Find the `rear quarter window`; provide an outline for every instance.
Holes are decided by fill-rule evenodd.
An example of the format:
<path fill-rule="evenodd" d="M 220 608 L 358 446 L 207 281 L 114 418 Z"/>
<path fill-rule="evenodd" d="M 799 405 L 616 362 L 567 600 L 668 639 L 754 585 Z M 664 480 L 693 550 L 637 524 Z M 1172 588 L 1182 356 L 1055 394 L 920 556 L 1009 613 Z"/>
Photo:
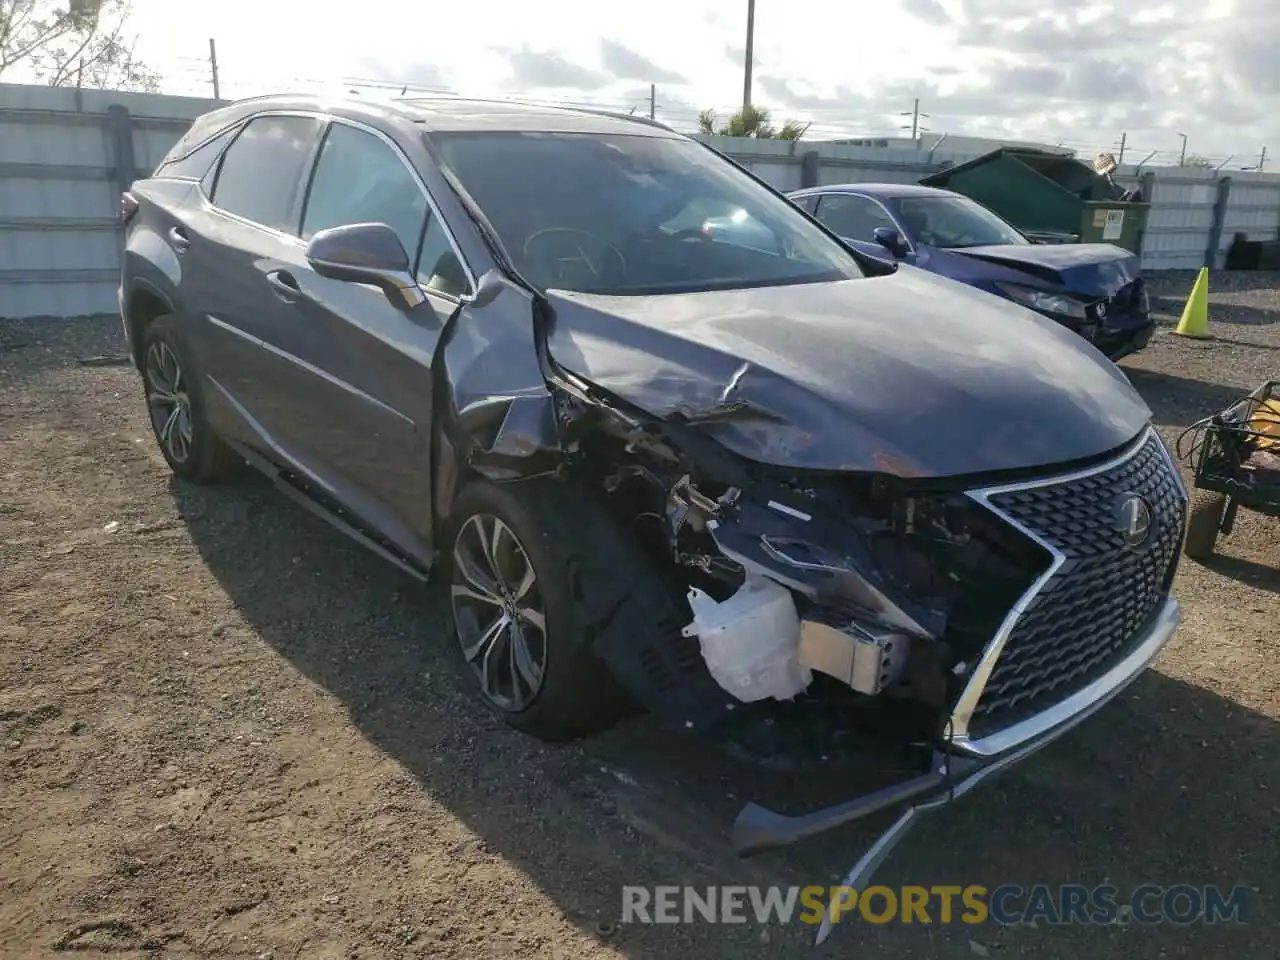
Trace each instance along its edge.
<path fill-rule="evenodd" d="M 809 195 L 807 196 L 791 198 L 793 203 L 811 215 L 815 214 L 820 195 Z"/>
<path fill-rule="evenodd" d="M 232 127 L 194 147 L 163 161 L 153 174 L 156 178 L 201 180 L 207 174 L 221 152 L 232 139 L 237 128 Z"/>

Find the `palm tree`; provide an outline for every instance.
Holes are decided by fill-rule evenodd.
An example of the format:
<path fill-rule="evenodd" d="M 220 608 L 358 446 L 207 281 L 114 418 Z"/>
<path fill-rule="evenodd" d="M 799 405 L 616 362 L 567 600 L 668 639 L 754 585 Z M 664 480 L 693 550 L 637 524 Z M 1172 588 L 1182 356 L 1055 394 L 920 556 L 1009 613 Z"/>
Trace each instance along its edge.
<path fill-rule="evenodd" d="M 698 118 L 699 132 L 704 134 L 764 139 L 800 140 L 810 125 L 794 120 L 787 120 L 780 129 L 773 125 L 769 111 L 765 108 L 749 106 L 730 116 L 726 123 L 718 124 L 714 111 L 709 109 L 701 111 Z"/>

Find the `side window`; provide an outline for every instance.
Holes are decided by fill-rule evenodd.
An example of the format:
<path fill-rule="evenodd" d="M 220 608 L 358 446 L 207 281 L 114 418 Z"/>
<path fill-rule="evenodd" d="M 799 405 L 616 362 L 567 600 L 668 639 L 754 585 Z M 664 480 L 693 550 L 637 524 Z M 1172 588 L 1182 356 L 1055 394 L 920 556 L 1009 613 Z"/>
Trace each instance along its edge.
<path fill-rule="evenodd" d="M 423 190 L 394 149 L 372 134 L 335 121 L 330 128 L 320 153 L 303 216 L 302 237 L 308 239 L 320 230 L 348 224 L 377 222 L 387 224 L 397 233 L 412 263 L 416 254 L 418 280 L 431 289 L 452 296 L 462 296 L 470 290 L 466 274 L 438 219 L 430 214 Z"/>
<path fill-rule="evenodd" d="M 470 284 L 462 265 L 437 217 L 432 214 L 424 232 L 417 269 L 417 275 L 420 283 L 429 288 L 454 297 L 460 297 L 470 292 Z"/>
<path fill-rule="evenodd" d="M 234 135 L 237 128 L 233 127 L 215 136 L 193 150 L 180 157 L 165 161 L 155 170 L 154 177 L 198 180 L 205 177 L 219 154 Z"/>
<path fill-rule="evenodd" d="M 847 239 L 874 242 L 874 230 L 879 227 L 895 227 L 894 223 L 878 204 L 867 198 L 844 194 L 827 194 L 822 197 L 817 209 L 817 217 L 837 235 Z"/>
<path fill-rule="evenodd" d="M 425 196 L 415 179 L 393 148 L 373 135 L 342 123 L 331 124 L 322 147 L 310 188 L 302 223 L 302 238 L 308 239 L 319 231 L 342 225 L 377 222 L 387 224 L 396 232 L 412 263 L 417 252 L 427 209 Z"/>
<path fill-rule="evenodd" d="M 290 215 L 299 185 L 303 179 L 307 160 L 319 128 L 319 119 L 310 117 L 268 116 L 251 120 L 223 155 L 213 187 L 212 200 L 218 208 L 271 228 L 290 233 L 295 233 L 296 223 Z"/>
<path fill-rule="evenodd" d="M 815 212 L 816 208 L 821 195 L 809 195 L 803 197 L 793 198 L 793 202 L 812 216 Z"/>

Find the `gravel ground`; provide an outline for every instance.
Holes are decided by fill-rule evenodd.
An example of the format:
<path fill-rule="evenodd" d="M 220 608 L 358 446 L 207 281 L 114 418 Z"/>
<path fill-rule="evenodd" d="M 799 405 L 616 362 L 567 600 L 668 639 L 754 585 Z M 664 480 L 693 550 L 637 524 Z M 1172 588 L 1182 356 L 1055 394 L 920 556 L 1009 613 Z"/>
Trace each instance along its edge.
<path fill-rule="evenodd" d="M 770 785 L 639 717 L 590 742 L 547 748 L 499 725 L 474 703 L 450 653 L 442 601 L 250 477 L 214 490 L 172 482 L 149 436 L 136 375 L 128 368 L 77 365 L 76 359 L 121 351 L 114 319 L 0 323 L 0 955 L 255 957 L 754 957 L 801 952 L 809 927 L 618 925 L 622 884 L 829 883 L 846 871 L 886 820 L 854 825 L 822 840 L 741 862 L 730 854 L 726 827 L 735 806 Z M 1154 669 L 1100 715 L 1007 776 L 926 823 L 900 847 L 878 878 L 888 884 L 1112 883 L 1125 892 L 1144 882 L 1253 887 L 1244 926 L 1141 927 L 855 926 L 840 930 L 819 955 L 1030 958 L 1276 956 L 1280 686 L 1273 639 L 1280 591 L 1280 524 L 1246 513 L 1210 568 L 1185 561 L 1176 586 L 1186 621 Z M 1213 343 L 1159 335 L 1145 352 L 1122 363 L 1168 435 L 1280 372 L 1280 274 L 1217 274 L 1212 282 Z M 1164 277 L 1154 285 L 1169 324 L 1192 278 Z"/>

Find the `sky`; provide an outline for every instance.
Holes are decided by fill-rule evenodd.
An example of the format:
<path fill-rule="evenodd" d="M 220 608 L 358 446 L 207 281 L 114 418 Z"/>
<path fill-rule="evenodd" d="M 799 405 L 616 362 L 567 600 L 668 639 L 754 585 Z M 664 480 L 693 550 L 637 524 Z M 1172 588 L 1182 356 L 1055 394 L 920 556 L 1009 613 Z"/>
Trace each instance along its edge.
<path fill-rule="evenodd" d="M 1125 133 L 1127 162 L 1160 150 L 1153 163 L 1176 161 L 1186 133 L 1188 152 L 1240 167 L 1256 163 L 1265 144 L 1280 163 L 1280 0 L 1129 0 L 1128 4 L 1062 0 L 1050 5 L 1024 0 L 756 0 L 753 102 L 769 108 L 776 119 L 811 122 L 810 139 L 857 135 L 903 135 L 918 97 L 926 143 L 942 132 L 1057 142 L 1087 154 L 1116 148 Z M 680 128 L 691 128 L 703 107 L 725 116 L 741 103 L 747 0 L 646 0 L 627 4 L 602 0 L 416 0 L 361 0 L 348 6 L 304 0 L 220 0 L 196 17 L 189 2 L 132 0 L 138 55 L 161 73 L 165 92 L 210 96 L 208 35 L 215 37 L 223 96 L 237 97 L 294 88 L 341 84 L 374 94 L 385 88 L 573 102 L 647 113 L 653 83 L 658 117 Z"/>

